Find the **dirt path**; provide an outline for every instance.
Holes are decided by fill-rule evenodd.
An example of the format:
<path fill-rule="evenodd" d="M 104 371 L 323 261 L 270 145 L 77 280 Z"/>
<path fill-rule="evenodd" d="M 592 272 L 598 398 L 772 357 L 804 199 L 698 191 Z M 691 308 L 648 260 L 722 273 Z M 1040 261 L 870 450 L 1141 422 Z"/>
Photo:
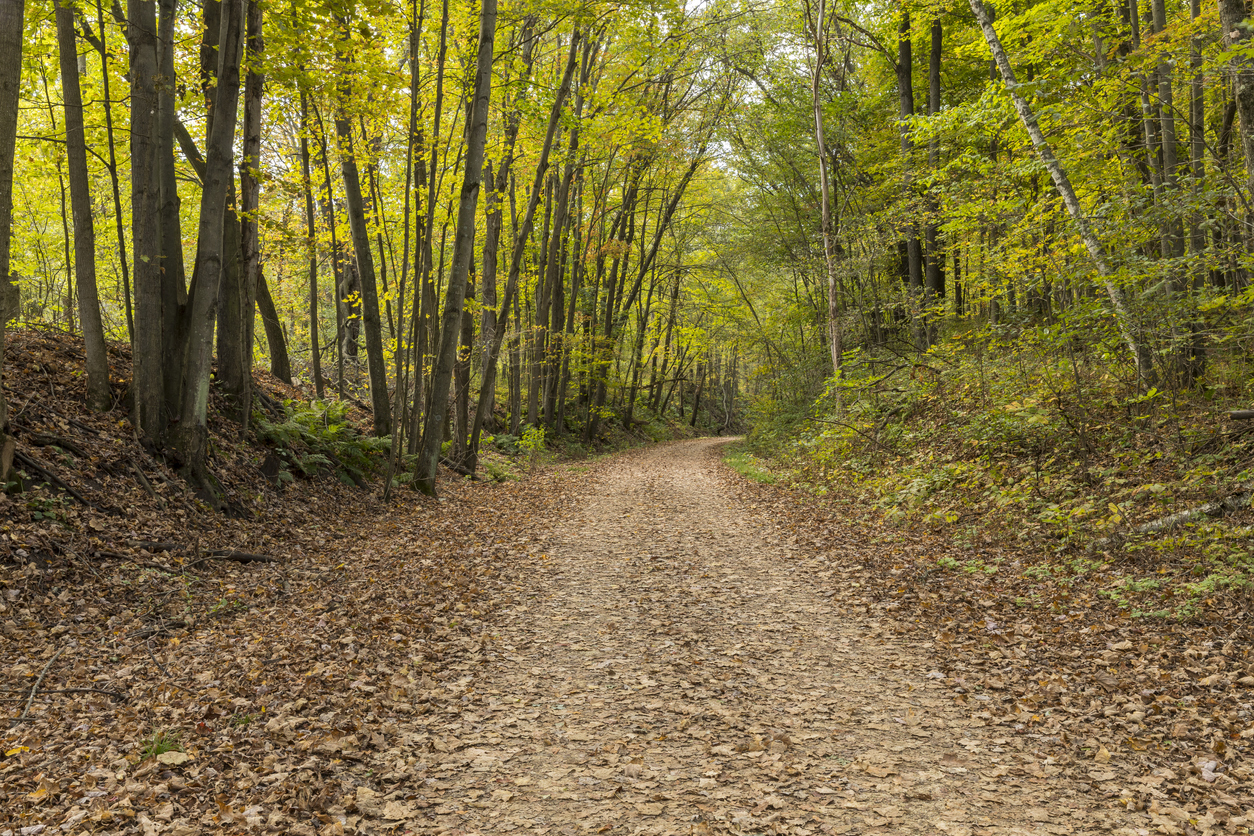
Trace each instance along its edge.
<path fill-rule="evenodd" d="M 822 556 L 790 554 L 742 516 L 725 490 L 716 457 L 721 441 L 705 440 L 663 446 L 617 460 L 591 481 L 580 511 L 554 531 L 517 603 L 502 613 L 482 666 L 458 682 L 464 709 L 428 717 L 432 759 L 422 774 L 426 817 L 407 823 L 415 832 L 480 833 L 927 833 L 963 834 L 1136 832 L 1138 822 L 1088 783 L 1079 783 L 1033 752 L 1031 737 L 1010 737 L 978 720 L 979 701 L 962 706 L 930 674 L 927 652 L 887 638 L 873 621 L 841 614 L 821 592 Z"/>

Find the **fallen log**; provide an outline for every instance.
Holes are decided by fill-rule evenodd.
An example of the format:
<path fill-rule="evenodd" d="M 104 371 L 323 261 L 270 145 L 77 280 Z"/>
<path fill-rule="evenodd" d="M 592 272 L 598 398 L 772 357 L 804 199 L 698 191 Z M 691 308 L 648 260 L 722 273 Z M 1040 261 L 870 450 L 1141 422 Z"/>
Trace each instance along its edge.
<path fill-rule="evenodd" d="M 1221 517 L 1226 514 L 1249 506 L 1254 498 L 1254 487 L 1247 485 L 1241 490 L 1221 499 L 1210 502 L 1196 508 L 1177 513 L 1142 524 L 1131 529 L 1132 534 L 1150 534 L 1168 530 L 1205 517 Z"/>
<path fill-rule="evenodd" d="M 1197 507 L 1153 520 L 1131 528 L 1127 534 L 1134 535 L 1157 534 L 1206 517 L 1218 518 L 1250 506 L 1254 500 L 1254 484 L 1245 484 L 1240 486 L 1240 490 L 1220 499 L 1209 502 Z M 1107 537 L 1092 541 L 1087 550 L 1093 551 L 1109 544 L 1115 538 Z"/>
<path fill-rule="evenodd" d="M 203 562 L 214 560 L 223 560 L 244 563 L 280 563 L 279 559 L 271 556 L 232 550 L 216 550 L 205 553 L 197 559 L 188 564 L 189 569 Z"/>

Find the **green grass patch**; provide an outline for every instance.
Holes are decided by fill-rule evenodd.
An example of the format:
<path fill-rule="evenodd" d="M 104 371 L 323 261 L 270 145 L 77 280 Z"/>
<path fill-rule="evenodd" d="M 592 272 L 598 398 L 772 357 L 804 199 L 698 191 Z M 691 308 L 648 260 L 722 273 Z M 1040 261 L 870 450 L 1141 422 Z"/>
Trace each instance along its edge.
<path fill-rule="evenodd" d="M 763 484 L 773 484 L 778 481 L 778 477 L 773 473 L 762 459 L 737 445 L 729 447 L 723 459 L 723 463 L 743 477 Z"/>

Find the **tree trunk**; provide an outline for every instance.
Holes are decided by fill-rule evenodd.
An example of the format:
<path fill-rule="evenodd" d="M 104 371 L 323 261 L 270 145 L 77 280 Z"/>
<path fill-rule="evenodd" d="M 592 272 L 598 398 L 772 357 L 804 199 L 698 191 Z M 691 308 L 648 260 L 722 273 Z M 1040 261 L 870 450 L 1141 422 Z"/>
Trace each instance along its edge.
<path fill-rule="evenodd" d="M 112 103 L 108 66 L 109 62 L 102 2 L 96 0 L 97 20 L 99 30 L 99 41 L 96 45 L 101 57 L 102 89 L 107 141 L 109 155 L 108 166 L 114 210 L 115 230 L 117 238 L 120 271 L 122 282 L 122 296 L 121 303 L 125 313 L 128 341 L 134 342 L 134 330 L 129 268 L 125 236 L 125 227 L 121 202 L 115 139 L 111 107 Z"/>
<path fill-rule="evenodd" d="M 315 100 L 314 105 L 314 114 L 318 129 L 319 150 L 325 196 L 322 202 L 323 215 L 329 231 L 336 320 L 336 326 L 334 344 L 336 348 L 336 390 L 341 399 L 346 396 L 344 358 L 344 343 L 346 328 L 341 294 L 344 280 L 343 275 L 346 271 L 343 269 L 342 254 L 337 235 L 334 206 L 333 181 L 331 173 L 326 130 Z"/>
<path fill-rule="evenodd" d="M 224 236 L 229 197 L 233 181 L 233 152 L 240 86 L 240 59 L 243 25 L 248 0 L 223 0 L 219 56 L 211 132 L 206 151 L 206 173 L 201 203 L 196 267 L 197 279 L 188 303 L 189 314 L 179 421 L 172 434 L 176 452 L 186 475 L 203 489 L 215 490 L 205 467 L 207 443 L 207 412 L 214 326 L 224 259 L 234 254 L 224 252 Z"/>
<path fill-rule="evenodd" d="M 259 265 L 256 274 L 256 309 L 262 320 L 270 359 L 270 369 L 272 375 L 288 385 L 292 385 L 291 365 L 285 336 L 264 271 Z"/>
<path fill-rule="evenodd" d="M 340 61 L 343 74 L 340 85 L 341 100 L 337 108 L 335 124 L 340 145 L 342 177 L 346 194 L 346 203 L 360 284 L 362 325 L 365 337 L 373 416 L 373 433 L 380 438 L 390 433 L 390 403 L 382 342 L 380 314 L 374 261 L 370 243 L 357 164 L 355 157 L 351 126 L 346 109 L 352 96 L 351 71 L 347 53 L 340 51 Z M 348 22 L 341 22 L 347 40 L 348 34 Z"/>
<path fill-rule="evenodd" d="M 411 453 L 417 453 L 421 439 L 419 430 L 423 416 L 421 407 L 428 403 L 429 385 L 427 378 L 427 361 L 433 354 L 436 338 L 435 309 L 438 302 L 432 274 L 434 263 L 434 232 L 439 176 L 440 144 L 449 22 L 449 0 L 443 0 L 441 7 L 441 19 L 435 83 L 434 110 L 427 179 L 426 210 L 419 250 L 415 255 L 415 262 L 421 265 L 416 274 L 414 309 L 416 338 L 414 349 L 416 357 L 413 421 L 410 441 L 413 446 Z"/>
<path fill-rule="evenodd" d="M 453 384 L 455 405 L 453 454 L 451 459 L 463 466 L 468 448 L 469 434 L 471 363 L 474 339 L 474 317 L 469 307 L 463 306 L 459 331 L 459 346 L 455 363 Z M 474 271 L 472 262 L 467 280 L 466 299 L 473 300 L 475 291 L 474 284 Z"/>
<path fill-rule="evenodd" d="M 1046 139 L 1029 105 L 1019 92 L 1018 83 L 999 38 L 995 31 L 981 0 L 968 1 L 984 35 L 1017 113 L 1063 200 L 1082 240 L 1103 279 L 1120 332 L 1133 358 L 1139 375 L 1147 386 L 1156 383 L 1156 373 L 1149 350 L 1142 342 L 1133 322 L 1124 290 L 1115 281 L 1116 274 L 1103 244 L 1093 231 L 1063 167 Z"/>
<path fill-rule="evenodd" d="M 1218 9 L 1224 46 L 1233 54 L 1231 63 L 1235 78 L 1234 87 L 1237 114 L 1239 118 L 1242 144 L 1244 152 L 1247 194 L 1254 194 L 1254 60 L 1249 56 L 1248 43 L 1254 39 L 1254 29 L 1249 28 L 1245 23 L 1249 15 L 1246 0 L 1217 0 Z M 1248 212 L 1245 221 L 1245 244 L 1248 249 L 1254 244 L 1254 217 Z"/>
<path fill-rule="evenodd" d="M 1178 155 L 1178 139 L 1175 123 L 1175 109 L 1172 82 L 1172 63 L 1165 57 L 1159 60 L 1156 72 L 1158 86 L 1159 134 L 1162 147 L 1162 167 L 1165 196 L 1169 202 L 1174 202 L 1179 188 L 1180 165 Z M 1185 253 L 1182 218 L 1174 211 L 1165 223 L 1164 236 L 1164 257 L 1178 258 Z M 1150 0 L 1152 28 L 1154 34 L 1160 34 L 1166 29 L 1166 17 L 1164 0 Z"/>
<path fill-rule="evenodd" d="M 502 200 L 505 187 L 511 182 L 515 146 L 521 123 L 518 100 L 514 99 L 512 108 L 508 104 L 504 124 L 504 145 L 498 170 L 494 172 L 491 161 L 485 165 L 485 227 L 481 281 L 481 297 L 480 352 L 483 359 L 488 356 L 499 328 L 503 329 L 508 320 L 508 310 L 498 311 L 497 277 L 499 264 L 499 248 L 503 217 Z M 493 386 L 481 385 L 463 464 L 472 475 L 478 467 L 478 440 L 484 423 L 491 420 L 495 399 L 495 368 Z M 531 77 L 536 39 L 534 35 L 535 17 L 528 17 L 521 28 L 522 70 L 519 81 L 524 83 Z"/>
<path fill-rule="evenodd" d="M 811 23 L 809 14 L 807 19 L 815 45 L 815 53 L 811 74 L 811 103 L 820 177 L 821 207 L 821 222 L 827 282 L 828 341 L 833 375 L 839 385 L 843 369 L 843 325 L 841 317 L 841 288 L 837 269 L 831 206 L 831 180 L 828 169 L 829 159 L 826 144 L 820 83 L 828 54 L 827 11 L 826 0 L 817 0 L 815 20 Z M 844 414 L 843 396 L 838 386 L 834 389 L 837 414 Z"/>
<path fill-rule="evenodd" d="M 898 46 L 897 71 L 899 91 L 900 137 L 903 172 L 903 201 L 908 207 L 914 202 L 913 169 L 914 144 L 910 136 L 910 121 L 914 115 L 912 31 L 911 20 L 908 10 L 902 9 L 898 30 Z M 924 278 L 923 252 L 919 236 L 919 223 L 917 216 L 907 222 L 905 232 L 905 280 L 912 299 L 914 342 L 919 351 L 927 347 L 927 331 L 923 310 Z"/>
<path fill-rule="evenodd" d="M 939 223 L 939 206 L 935 195 L 929 190 L 926 204 L 928 216 L 925 229 L 926 257 L 926 268 L 924 298 L 925 307 L 932 307 L 945 297 L 944 258 L 938 243 Z M 932 20 L 930 35 L 928 117 L 935 117 L 940 112 L 940 76 L 943 41 L 942 25 L 938 17 Z M 936 173 L 939 167 L 939 139 L 934 137 L 929 141 L 928 154 L 929 171 Z M 928 346 L 934 344 L 938 339 L 937 314 L 929 312 L 926 316 L 927 328 L 926 333 Z"/>
<path fill-rule="evenodd" d="M 246 51 L 248 70 L 244 86 L 243 155 L 239 165 L 239 177 L 241 197 L 240 238 L 237 302 L 237 343 L 228 354 L 219 353 L 219 374 L 224 392 L 233 398 L 242 437 L 246 432 L 251 410 L 254 330 L 257 289 L 260 273 L 259 228 L 257 219 L 260 191 L 261 116 L 264 79 L 260 71 L 264 50 L 261 6 L 255 2 L 249 5 L 246 27 Z"/>
<path fill-rule="evenodd" d="M 550 243 L 547 284 L 549 289 L 549 321 L 543 324 L 548 328 L 546 361 L 544 411 L 545 420 L 550 430 L 561 433 L 557 420 L 557 404 L 566 309 L 564 289 L 565 256 L 570 224 L 569 209 L 570 197 L 576 171 L 579 140 L 580 97 L 577 97 L 574 117 L 576 123 L 571 127 L 566 163 L 556 197 L 553 239 Z"/>
<path fill-rule="evenodd" d="M 913 164 L 912 160 L 914 145 L 910 135 L 910 122 L 915 112 L 913 85 L 913 67 L 910 14 L 903 9 L 899 23 L 897 72 L 899 89 L 900 137 L 905 180 L 903 194 L 908 204 L 913 202 Z M 917 294 L 921 294 L 924 286 L 922 256 L 918 232 L 918 224 L 916 219 L 910 223 L 906 231 L 906 262 L 909 287 Z"/>
<path fill-rule="evenodd" d="M 21 88 L 20 82 L 24 39 L 24 0 L 0 0 L 0 297 L 0 335 L 0 372 L 3 367 L 7 312 L 3 310 L 11 294 L 16 294 L 16 287 L 9 285 L 15 150 Z M 7 481 L 11 469 L 15 443 L 9 432 L 9 421 L 2 374 L 0 374 L 0 481 Z"/>
<path fill-rule="evenodd" d="M 87 406 L 94 411 L 106 411 L 112 406 L 107 355 L 96 283 L 95 240 L 84 134 L 83 109 L 78 73 L 78 59 L 72 10 L 61 1 L 56 4 L 56 21 L 64 106 L 70 194 L 73 215 L 75 256 L 74 261 L 79 317 L 84 339 L 87 380 Z"/>
<path fill-rule="evenodd" d="M 468 121 L 466 159 L 458 212 L 453 261 L 447 286 L 440 330 L 440 348 L 432 378 L 431 405 L 426 420 L 415 482 L 419 489 L 429 495 L 434 495 L 441 440 L 441 430 L 446 412 L 453 367 L 457 352 L 459 329 L 473 249 L 475 216 L 481 184 L 491 91 L 493 52 L 497 12 L 497 0 L 481 0 L 480 21 L 473 119 Z"/>
<path fill-rule="evenodd" d="M 536 272 L 539 279 L 536 286 L 534 317 L 529 334 L 529 370 L 527 408 L 527 423 L 538 427 L 540 423 L 539 402 L 540 379 L 547 326 L 548 294 L 545 279 L 553 211 L 554 177 L 550 176 L 546 181 L 545 212 L 538 244 L 539 257 Z"/>
<path fill-rule="evenodd" d="M 695 429 L 698 417 L 701 399 L 705 381 L 705 367 L 699 360 L 696 365 L 695 375 L 697 378 L 697 386 L 695 391 L 690 426 Z"/>
<path fill-rule="evenodd" d="M 134 253 L 135 319 L 132 372 L 133 422 L 145 446 L 156 449 L 163 440 L 167 419 L 163 371 L 165 364 L 171 361 L 163 347 L 161 247 L 161 227 L 159 221 L 160 182 L 156 142 L 158 99 L 157 29 L 154 3 L 150 0 L 128 0 L 128 39 L 130 62 L 130 127 L 132 248 Z M 178 346 L 170 346 L 174 362 L 179 362 Z"/>
<path fill-rule="evenodd" d="M 184 344 L 187 292 L 180 213 L 174 155 L 174 140 L 177 117 L 177 100 L 174 52 L 177 0 L 158 0 L 158 110 L 156 116 L 155 152 L 158 166 L 160 243 L 162 254 L 161 268 L 162 306 L 161 319 L 163 352 L 177 356 Z M 164 362 L 164 394 L 167 413 L 172 416 L 179 413 L 183 368 L 179 362 Z"/>
<path fill-rule="evenodd" d="M 408 27 L 408 58 L 410 65 L 410 78 L 409 121 L 406 140 L 404 201 L 403 208 L 403 238 L 401 250 L 401 264 L 397 292 L 397 318 L 394 353 L 394 379 L 395 391 L 387 475 L 383 496 L 385 502 L 390 500 L 401 455 L 403 440 L 409 425 L 407 421 L 410 416 L 409 377 L 411 366 L 409 350 L 412 346 L 413 331 L 411 326 L 409 345 L 406 344 L 405 310 L 406 294 L 411 262 L 409 250 L 412 231 L 413 205 L 411 198 L 414 182 L 414 151 L 421 138 L 418 126 L 420 72 L 419 61 L 420 34 L 423 29 L 426 4 L 411 0 Z"/>
<path fill-rule="evenodd" d="M 530 236 L 536 211 L 549 165 L 549 158 L 564 104 L 570 90 L 578 54 L 579 31 L 573 33 L 563 78 L 551 109 L 544 142 L 537 160 L 536 170 L 523 219 L 514 236 L 509 272 L 497 319 L 503 323 L 514 303 L 526 244 Z M 486 417 L 486 406 L 495 390 L 497 363 L 506 331 L 505 327 L 498 327 L 490 343 L 485 342 L 481 363 L 481 386 L 469 443 L 471 462 L 477 459 L 483 423 Z M 511 426 L 516 429 L 519 409 L 512 398 L 519 387 L 511 387 Z M 512 362 L 511 373 L 519 366 Z"/>
<path fill-rule="evenodd" d="M 311 128 L 308 113 L 308 93 L 302 88 L 300 93 L 301 109 L 301 130 L 300 139 L 302 182 L 305 206 L 306 234 L 306 247 L 308 260 L 309 314 L 309 325 L 311 364 L 316 396 L 319 400 L 324 399 L 324 385 L 321 368 L 318 304 L 318 269 L 317 238 L 308 137 Z"/>

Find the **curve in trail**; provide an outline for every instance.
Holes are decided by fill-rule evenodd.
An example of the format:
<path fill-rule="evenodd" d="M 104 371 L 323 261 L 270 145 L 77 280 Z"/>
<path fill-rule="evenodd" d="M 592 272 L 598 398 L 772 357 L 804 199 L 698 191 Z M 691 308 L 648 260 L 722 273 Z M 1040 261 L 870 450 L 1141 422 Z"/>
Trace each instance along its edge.
<path fill-rule="evenodd" d="M 496 622 L 495 658 L 479 670 L 460 711 L 424 718 L 435 751 L 423 778 L 430 807 L 409 828 L 426 833 L 682 834 L 747 833 L 1041 834 L 1135 832 L 1131 817 L 1030 750 L 1031 742 L 983 725 L 972 706 L 960 706 L 929 674 L 927 651 L 888 638 L 871 621 L 839 612 L 821 590 L 822 556 L 787 551 L 772 532 L 749 522 L 727 490 L 717 452 L 724 439 L 668 444 L 611 460 L 590 482 L 578 512 L 555 528 L 531 579 Z"/>

